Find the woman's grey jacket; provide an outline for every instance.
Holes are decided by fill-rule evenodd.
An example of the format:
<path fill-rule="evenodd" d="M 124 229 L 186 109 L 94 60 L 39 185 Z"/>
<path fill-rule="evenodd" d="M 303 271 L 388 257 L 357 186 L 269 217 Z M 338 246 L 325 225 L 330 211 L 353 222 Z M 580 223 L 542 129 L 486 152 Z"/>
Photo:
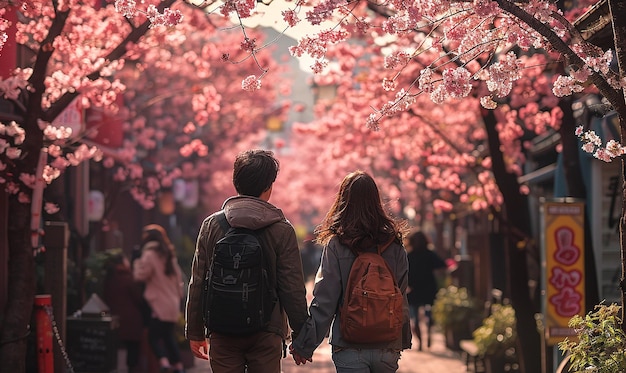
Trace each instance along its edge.
<path fill-rule="evenodd" d="M 378 349 L 390 349 L 398 351 L 411 348 L 411 334 L 407 299 L 406 294 L 408 282 L 408 263 L 406 251 L 400 243 L 394 241 L 382 254 L 395 276 L 399 287 L 403 294 L 404 322 L 402 336 L 393 342 L 374 344 L 358 344 L 350 343 L 342 339 L 339 323 L 338 310 L 343 300 L 343 296 L 351 267 L 356 257 L 348 247 L 340 243 L 338 237 L 333 237 L 323 250 L 321 262 L 313 292 L 314 297 L 309 309 L 310 316 L 297 337 L 293 343 L 294 350 L 302 357 L 311 358 L 315 349 L 319 346 L 330 330 L 329 343 L 335 348 Z"/>

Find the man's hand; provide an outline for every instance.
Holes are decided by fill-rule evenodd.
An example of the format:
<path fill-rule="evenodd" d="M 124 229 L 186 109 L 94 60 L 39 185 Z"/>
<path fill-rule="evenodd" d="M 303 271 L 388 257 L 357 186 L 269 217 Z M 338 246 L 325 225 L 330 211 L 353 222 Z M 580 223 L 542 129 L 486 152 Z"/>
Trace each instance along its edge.
<path fill-rule="evenodd" d="M 191 340 L 189 341 L 191 350 L 194 356 L 201 359 L 208 360 L 208 345 L 206 341 L 206 340 L 197 341 Z"/>
<path fill-rule="evenodd" d="M 312 358 L 307 359 L 298 354 L 294 349 L 293 345 L 292 343 L 289 347 L 290 354 L 291 354 L 293 358 L 296 365 L 303 365 L 307 363 L 307 361 L 310 362 L 312 362 Z"/>

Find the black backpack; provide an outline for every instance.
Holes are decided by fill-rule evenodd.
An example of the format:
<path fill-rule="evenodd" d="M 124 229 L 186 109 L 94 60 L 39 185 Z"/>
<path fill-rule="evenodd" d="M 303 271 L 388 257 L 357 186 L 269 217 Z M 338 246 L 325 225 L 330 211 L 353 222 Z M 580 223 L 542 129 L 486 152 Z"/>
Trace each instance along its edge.
<path fill-rule="evenodd" d="M 273 310 L 277 302 L 276 290 L 271 286 L 265 260 L 265 253 L 259 235 L 262 230 L 253 230 L 229 226 L 223 211 L 215 215 L 220 225 L 226 233 L 215 245 L 211 264 L 205 278 L 205 305 L 204 309 L 205 323 L 208 332 L 215 332 L 232 335 L 248 335 L 262 330 L 268 325 Z"/>

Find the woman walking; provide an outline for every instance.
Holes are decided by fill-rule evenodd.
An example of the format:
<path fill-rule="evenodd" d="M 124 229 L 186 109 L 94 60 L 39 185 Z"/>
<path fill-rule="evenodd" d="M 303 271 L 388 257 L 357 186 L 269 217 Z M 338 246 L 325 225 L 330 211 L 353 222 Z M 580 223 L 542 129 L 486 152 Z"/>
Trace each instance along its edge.
<path fill-rule="evenodd" d="M 145 283 L 144 297 L 151 308 L 151 317 L 148 327 L 148 335 L 151 348 L 159 360 L 161 372 L 183 373 L 184 369 L 181 359 L 180 353 L 174 333 L 174 327 L 181 314 L 181 302 L 183 295 L 183 287 L 182 272 L 177 262 L 174 248 L 169 239 L 164 228 L 153 223 L 144 228 L 142 238 L 142 255 L 134 264 L 133 272 L 135 279 Z"/>
<path fill-rule="evenodd" d="M 343 180 L 334 202 L 322 223 L 316 230 L 317 241 L 323 245 L 322 258 L 313 292 L 313 299 L 309 310 L 310 316 L 290 348 L 297 365 L 312 360 L 313 353 L 330 331 L 330 343 L 332 347 L 332 358 L 338 373 L 348 372 L 375 372 L 380 373 L 397 372 L 401 350 L 411 348 L 411 336 L 406 295 L 408 279 L 408 265 L 406 252 L 402 244 L 404 229 L 403 223 L 393 220 L 383 209 L 378 188 L 372 177 L 365 172 L 357 171 L 347 175 Z M 402 329 L 394 340 L 387 342 L 369 343 L 365 344 L 346 341 L 342 336 L 339 312 L 351 268 L 357 253 L 376 252 L 377 248 L 386 247 L 381 256 L 387 263 L 403 295 L 403 322 Z"/>

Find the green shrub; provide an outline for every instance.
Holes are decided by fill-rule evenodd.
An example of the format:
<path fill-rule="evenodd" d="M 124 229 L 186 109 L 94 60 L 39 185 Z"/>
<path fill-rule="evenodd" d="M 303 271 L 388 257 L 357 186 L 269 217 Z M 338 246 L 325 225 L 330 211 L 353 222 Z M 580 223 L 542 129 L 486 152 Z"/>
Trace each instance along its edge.
<path fill-rule="evenodd" d="M 94 293 L 103 298 L 103 290 L 104 280 L 112 258 L 123 255 L 123 252 L 121 248 L 113 248 L 91 254 L 85 261 L 85 293 L 87 298 Z"/>
<path fill-rule="evenodd" d="M 502 354 L 508 349 L 514 346 L 515 341 L 517 337 L 516 328 L 516 322 L 515 311 L 511 305 L 499 304 L 493 304 L 491 307 L 491 314 L 483 320 L 483 324 L 472 333 L 474 341 L 478 349 L 479 354 L 484 355 L 497 355 Z"/>
<path fill-rule="evenodd" d="M 622 308 L 617 304 L 605 305 L 595 305 L 594 311 L 589 312 L 584 318 L 578 315 L 571 318 L 568 325 L 575 330 L 579 340 L 574 341 L 567 338 L 558 344 L 559 349 L 570 354 L 570 372 L 576 373 L 580 372 L 589 373 L 626 373 L 626 336 L 621 328 L 622 321 L 619 317 Z"/>
<path fill-rule="evenodd" d="M 434 323 L 444 330 L 449 328 L 456 329 L 467 326 L 472 319 L 476 317 L 477 311 L 475 299 L 469 295 L 466 288 L 459 288 L 455 286 L 449 286 L 439 290 L 437 294 L 436 298 L 432 307 L 432 315 Z"/>

